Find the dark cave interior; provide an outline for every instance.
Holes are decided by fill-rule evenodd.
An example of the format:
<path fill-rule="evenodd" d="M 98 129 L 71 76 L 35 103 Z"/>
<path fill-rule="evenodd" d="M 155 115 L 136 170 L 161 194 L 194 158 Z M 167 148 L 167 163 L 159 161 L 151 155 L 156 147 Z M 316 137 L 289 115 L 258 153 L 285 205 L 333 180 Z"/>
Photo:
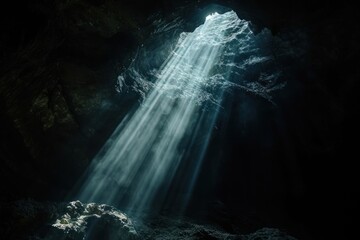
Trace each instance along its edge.
<path fill-rule="evenodd" d="M 31 228 L 12 215 L 13 204 L 19 200 L 32 199 L 39 201 L 66 201 L 70 192 L 95 155 L 139 97 L 135 94 L 122 95 L 114 90 L 117 76 L 129 62 L 130 54 L 148 39 L 152 30 L 148 18 L 156 13 L 164 19 L 185 6 L 193 11 L 217 4 L 232 9 L 242 18 L 251 21 L 255 33 L 266 27 L 274 37 L 287 37 L 303 48 L 304 53 L 296 66 L 291 69 L 285 90 L 275 96 L 276 107 L 257 97 L 250 97 L 241 91 L 229 93 L 240 97 L 230 98 L 223 104 L 230 108 L 218 122 L 211 141 L 187 213 L 189 217 L 220 225 L 227 231 L 233 232 L 235 226 L 246 234 L 264 226 L 279 228 L 299 239 L 347 239 L 357 234 L 357 220 L 359 213 L 359 194 L 357 166 L 358 125 L 359 33 L 356 8 L 345 1 L 316 2 L 308 0 L 299 1 L 261 0 L 250 1 L 170 0 L 57 0 L 7 1 L 1 5 L 0 72 L 0 124 L 1 128 L 0 155 L 0 239 L 25 239 Z M 185 18 L 202 22 L 184 11 Z M 296 36 L 300 32 L 306 36 L 306 43 Z M 193 32 L 196 22 L 184 27 Z"/>

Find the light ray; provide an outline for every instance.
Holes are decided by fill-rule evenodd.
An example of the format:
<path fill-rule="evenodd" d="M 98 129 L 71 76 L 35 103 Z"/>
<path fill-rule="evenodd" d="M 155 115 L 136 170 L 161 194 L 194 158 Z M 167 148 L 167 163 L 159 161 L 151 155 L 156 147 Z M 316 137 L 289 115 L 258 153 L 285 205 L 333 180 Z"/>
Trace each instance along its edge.
<path fill-rule="evenodd" d="M 154 87 L 145 99 L 143 103 L 114 133 L 97 158 L 93 162 L 86 176 L 79 193 L 79 199 L 86 201 L 94 201 L 120 205 L 129 211 L 140 212 L 151 206 L 155 199 L 159 202 L 163 200 L 158 196 L 164 196 L 180 166 L 185 161 L 190 161 L 185 168 L 186 173 L 181 174 L 187 177 L 183 181 L 186 186 L 180 188 L 185 189 L 185 202 L 190 196 L 208 144 L 218 111 L 219 105 L 213 106 L 207 110 L 203 109 L 208 103 L 199 104 L 198 98 L 207 85 L 214 69 L 222 59 L 225 46 L 234 35 L 233 30 L 243 29 L 244 22 L 240 21 L 234 12 L 230 11 L 224 14 L 215 13 L 208 16 L 204 24 L 200 26 L 178 43 L 176 48 L 166 60 L 161 69 Z M 217 102 L 221 102 L 223 89 L 215 89 L 212 96 Z M 223 74 L 225 76 L 230 71 L 226 70 Z"/>

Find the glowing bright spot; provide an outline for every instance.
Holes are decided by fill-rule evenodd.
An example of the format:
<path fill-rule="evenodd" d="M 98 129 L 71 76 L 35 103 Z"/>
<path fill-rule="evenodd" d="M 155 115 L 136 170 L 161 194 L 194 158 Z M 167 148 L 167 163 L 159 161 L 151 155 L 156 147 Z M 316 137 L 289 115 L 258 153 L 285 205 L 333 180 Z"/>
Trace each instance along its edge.
<path fill-rule="evenodd" d="M 209 20 L 213 18 L 218 15 L 220 15 L 216 12 L 215 12 L 211 14 L 206 17 L 206 20 Z"/>

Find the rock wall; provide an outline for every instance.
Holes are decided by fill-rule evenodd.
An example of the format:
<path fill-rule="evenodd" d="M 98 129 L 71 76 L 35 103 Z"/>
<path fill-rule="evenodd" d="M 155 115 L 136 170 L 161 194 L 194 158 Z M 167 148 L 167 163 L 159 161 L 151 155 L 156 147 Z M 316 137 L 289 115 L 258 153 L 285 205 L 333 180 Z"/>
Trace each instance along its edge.
<path fill-rule="evenodd" d="M 285 122 L 279 130 L 277 150 L 282 153 L 273 158 L 286 169 L 291 168 L 301 176 L 302 182 L 297 186 L 287 186 L 289 191 L 280 196 L 287 204 L 287 214 L 306 224 L 315 232 L 319 229 L 340 229 L 328 234 L 332 237 L 344 238 L 343 233 L 350 235 L 349 228 L 356 229 L 355 223 L 358 213 L 357 161 L 352 156 L 357 156 L 358 125 L 359 79 L 358 57 L 359 53 L 359 30 L 356 26 L 357 16 L 356 8 L 346 2 L 330 1 L 325 4 L 308 0 L 303 1 L 259 0 L 190 1 L 92 0 L 31 0 L 19 2 L 9 1 L 1 6 L 0 65 L 0 203 L 29 196 L 46 199 L 60 199 L 65 196 L 123 116 L 137 100 L 137 96 L 126 97 L 116 92 L 114 87 L 118 74 L 129 62 L 129 53 L 144 41 L 148 33 L 146 18 L 157 11 L 164 15 L 170 14 L 175 7 L 187 3 L 202 7 L 209 3 L 220 3 L 233 9 L 242 17 L 252 21 L 257 28 L 268 27 L 275 35 L 286 32 L 292 34 L 297 29 L 307 34 L 309 50 L 301 68 L 293 75 L 296 79 L 292 87 L 302 93 L 295 101 L 289 101 L 290 97 L 284 95 L 280 106 Z M 249 178 L 231 178 L 238 175 L 236 158 L 227 164 L 229 177 L 222 186 Z M 248 174 L 256 179 L 257 166 L 249 166 Z M 292 179 L 291 171 L 284 170 L 284 179 Z M 249 191 L 260 189 L 247 185 Z M 237 185 L 228 192 L 235 192 Z M 258 192 L 251 192 L 258 197 Z M 265 205 L 268 201 L 262 198 Z M 269 170 L 262 168 L 260 172 Z"/>
<path fill-rule="evenodd" d="M 2 50 L 0 89 L 2 139 L 1 144 L 1 164 L 4 171 L 11 179 L 31 188 L 39 196 L 48 194 L 51 188 L 67 189 L 73 184 L 74 180 L 84 169 L 119 121 L 136 99 L 123 99 L 116 92 L 114 87 L 117 74 L 125 62 L 127 56 L 142 40 L 146 32 L 138 30 L 146 17 L 142 15 L 138 15 L 134 9 L 118 1 L 29 1 L 22 4 L 8 7 L 2 21 L 7 23 L 5 32 L 2 36 L 0 44 Z M 10 189 L 4 191 L 26 196 L 26 191 Z M 34 181 L 41 184 L 43 188 L 31 185 Z M 59 195 L 65 194 L 58 191 Z M 68 177 L 64 178 L 65 173 Z"/>

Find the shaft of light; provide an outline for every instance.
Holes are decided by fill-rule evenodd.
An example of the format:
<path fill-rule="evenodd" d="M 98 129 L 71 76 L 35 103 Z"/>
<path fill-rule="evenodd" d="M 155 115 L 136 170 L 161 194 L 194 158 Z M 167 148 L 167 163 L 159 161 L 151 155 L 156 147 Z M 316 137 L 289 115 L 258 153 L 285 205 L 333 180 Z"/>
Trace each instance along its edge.
<path fill-rule="evenodd" d="M 177 46 L 162 67 L 157 82 L 142 104 L 114 133 L 90 167 L 79 193 L 79 200 L 102 202 L 119 205 L 130 211 L 140 212 L 150 206 L 155 200 L 160 202 L 164 199 L 159 197 L 165 195 L 182 161 L 191 161 L 183 174 L 186 194 L 191 192 L 205 152 L 217 114 L 218 107 L 213 107 L 210 112 L 203 109 L 204 104 L 200 104 L 197 100 L 217 64 L 220 60 L 224 50 L 224 45 L 228 40 L 229 36 L 228 31 L 229 25 L 234 24 L 239 20 L 234 12 L 230 12 L 223 14 L 214 14 L 206 18 L 205 23 L 186 36 Z M 214 95 L 217 101 L 221 100 L 222 90 L 214 89 Z"/>

